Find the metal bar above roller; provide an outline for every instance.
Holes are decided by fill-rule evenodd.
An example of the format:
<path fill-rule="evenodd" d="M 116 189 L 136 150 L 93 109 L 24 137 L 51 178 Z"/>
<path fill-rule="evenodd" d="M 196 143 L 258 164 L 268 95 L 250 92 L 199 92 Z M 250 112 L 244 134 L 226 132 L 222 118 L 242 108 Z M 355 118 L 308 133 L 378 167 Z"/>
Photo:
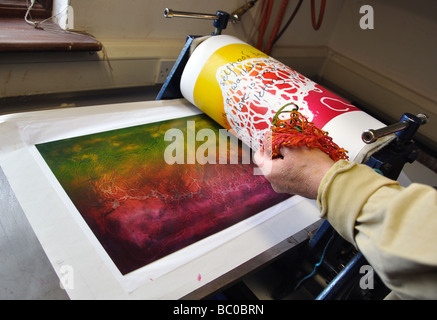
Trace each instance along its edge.
<path fill-rule="evenodd" d="M 175 17 L 186 18 L 192 18 L 201 19 L 214 20 L 218 18 L 218 16 L 217 15 L 201 13 L 188 12 L 180 11 L 175 11 L 171 9 L 167 8 L 164 11 L 164 17 L 169 18 Z"/>

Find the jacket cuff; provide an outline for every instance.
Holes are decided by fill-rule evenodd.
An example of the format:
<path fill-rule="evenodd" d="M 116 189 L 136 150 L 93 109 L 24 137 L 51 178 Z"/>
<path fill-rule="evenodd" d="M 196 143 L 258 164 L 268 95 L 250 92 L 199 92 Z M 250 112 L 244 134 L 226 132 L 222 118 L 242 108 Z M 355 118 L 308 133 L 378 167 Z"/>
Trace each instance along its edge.
<path fill-rule="evenodd" d="M 377 173 L 370 167 L 350 161 L 341 160 L 336 162 L 323 178 L 318 190 L 317 204 L 321 213 L 321 217 L 325 217 L 339 234 L 348 241 L 356 246 L 355 239 L 355 227 L 356 221 L 364 205 L 372 194 L 381 187 L 386 185 L 397 184 L 397 182 L 387 178 Z"/>

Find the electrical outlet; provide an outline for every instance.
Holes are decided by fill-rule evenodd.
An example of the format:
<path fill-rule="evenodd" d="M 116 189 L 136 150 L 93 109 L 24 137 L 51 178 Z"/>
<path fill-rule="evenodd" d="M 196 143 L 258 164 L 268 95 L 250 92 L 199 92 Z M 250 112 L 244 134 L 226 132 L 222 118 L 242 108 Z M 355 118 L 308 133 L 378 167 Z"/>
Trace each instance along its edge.
<path fill-rule="evenodd" d="M 174 64 L 175 64 L 175 60 L 160 60 L 158 66 L 158 71 L 157 73 L 155 82 L 158 84 L 163 84 L 166 80 L 170 73 L 172 69 Z"/>

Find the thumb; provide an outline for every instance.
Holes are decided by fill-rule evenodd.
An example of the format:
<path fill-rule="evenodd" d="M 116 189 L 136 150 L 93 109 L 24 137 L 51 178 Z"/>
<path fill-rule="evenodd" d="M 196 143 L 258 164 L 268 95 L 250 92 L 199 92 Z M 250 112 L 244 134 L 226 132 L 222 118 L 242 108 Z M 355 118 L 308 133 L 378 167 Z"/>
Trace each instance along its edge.
<path fill-rule="evenodd" d="M 280 148 L 280 154 L 284 157 L 285 157 L 289 156 L 295 152 L 295 148 L 291 147 L 283 146 Z"/>
<path fill-rule="evenodd" d="M 267 175 L 271 172 L 273 163 L 271 157 L 269 157 L 268 153 L 263 150 L 259 149 L 259 150 L 255 152 L 253 159 L 258 168 L 258 169 L 255 174 L 258 175 Z"/>
<path fill-rule="evenodd" d="M 258 166 L 262 166 L 264 161 L 263 162 L 264 155 L 264 151 L 263 153 L 262 147 L 255 152 L 255 153 L 253 158 L 256 165 L 257 164 Z"/>

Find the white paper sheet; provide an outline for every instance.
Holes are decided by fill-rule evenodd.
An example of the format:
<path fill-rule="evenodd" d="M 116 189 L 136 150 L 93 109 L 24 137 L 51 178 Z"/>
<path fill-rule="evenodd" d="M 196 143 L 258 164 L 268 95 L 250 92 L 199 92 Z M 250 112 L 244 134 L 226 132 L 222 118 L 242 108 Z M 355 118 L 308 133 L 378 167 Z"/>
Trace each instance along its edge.
<path fill-rule="evenodd" d="M 169 101 L 155 101 L 25 113 L 0 117 L 0 163 L 23 209 L 55 270 L 62 280 L 66 277 L 65 270 L 74 270 L 74 286 L 66 288 L 70 298 L 87 299 L 93 298 L 104 299 L 139 298 L 143 299 L 178 298 L 233 268 L 318 220 L 317 209 L 299 197 L 294 197 L 210 237 L 124 276 L 119 271 L 103 249 L 39 154 L 34 145 L 40 143 L 147 123 L 183 117 L 201 113 L 198 109 L 182 99 Z M 229 257 L 223 260 L 223 256 L 235 252 Z M 281 227 L 272 229 L 272 223 Z"/>

